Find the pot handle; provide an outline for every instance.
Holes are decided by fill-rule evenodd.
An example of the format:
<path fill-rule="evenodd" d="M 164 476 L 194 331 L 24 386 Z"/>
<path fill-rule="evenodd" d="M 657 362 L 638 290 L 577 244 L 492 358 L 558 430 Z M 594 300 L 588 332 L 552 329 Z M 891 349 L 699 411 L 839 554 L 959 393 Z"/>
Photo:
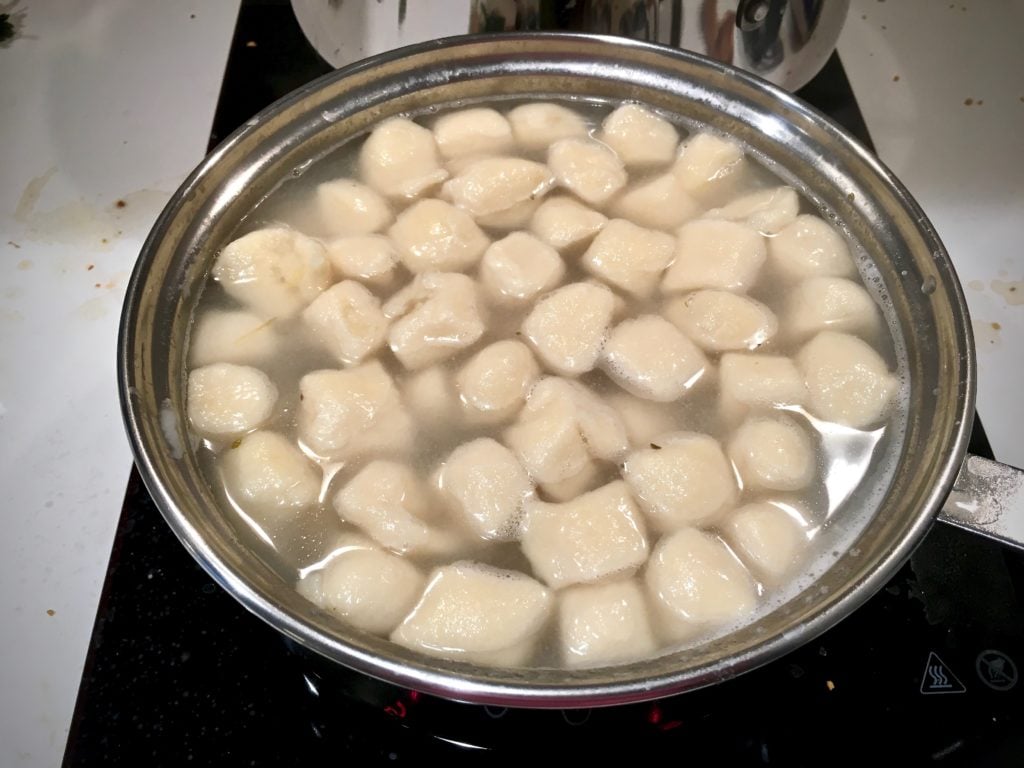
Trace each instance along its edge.
<path fill-rule="evenodd" d="M 1024 471 L 1008 465 L 974 455 L 968 455 L 961 468 L 952 490 L 939 515 L 940 520 L 1024 550 Z"/>

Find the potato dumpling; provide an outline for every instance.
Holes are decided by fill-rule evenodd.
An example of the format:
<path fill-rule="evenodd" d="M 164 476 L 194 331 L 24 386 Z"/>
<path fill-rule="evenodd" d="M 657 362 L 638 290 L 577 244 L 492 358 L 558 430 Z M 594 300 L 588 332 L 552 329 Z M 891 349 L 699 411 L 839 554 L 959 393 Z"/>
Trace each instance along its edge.
<path fill-rule="evenodd" d="M 494 109 L 486 108 L 468 108 L 441 116 L 435 123 L 433 128 L 435 141 L 442 156 L 447 159 L 464 157 L 502 154 L 512 149 L 514 142 L 511 126 L 506 118 Z"/>
<path fill-rule="evenodd" d="M 733 504 L 737 495 L 736 481 L 731 467 L 718 442 L 708 435 L 688 432 L 679 432 L 661 436 L 656 444 L 633 452 L 626 459 L 623 476 L 653 525 L 661 531 L 672 531 L 688 525 L 698 525 L 713 521 Z"/>
<path fill-rule="evenodd" d="M 705 350 L 715 352 L 745 350 L 754 350 L 771 340 L 778 332 L 778 322 L 775 315 L 769 307 L 753 299 L 727 291 L 704 289 L 671 300 L 665 307 L 665 317 Z"/>
<path fill-rule="evenodd" d="M 647 594 L 664 633 L 669 639 L 687 639 L 697 633 L 738 621 L 753 611 L 757 600 L 757 589 L 752 577 L 739 561 L 718 538 L 693 528 L 684 528 L 661 539 L 652 554 L 645 573 Z"/>
<path fill-rule="evenodd" d="M 341 363 L 348 365 L 357 364 L 381 346 L 387 333 L 388 321 L 381 310 L 379 300 L 358 282 L 347 280 L 336 284 L 322 293 L 303 311 L 302 318 L 313 334 Z"/>
<path fill-rule="evenodd" d="M 517 422 L 505 431 L 504 440 L 536 483 L 555 484 L 573 477 L 584 471 L 590 462 L 591 458 L 579 427 L 575 404 L 567 398 L 554 398 L 541 407 L 535 406 L 523 409 Z"/>
<path fill-rule="evenodd" d="M 807 402 L 808 394 L 804 379 L 794 362 L 789 357 L 735 353 L 728 353 L 722 356 L 719 369 L 720 397 L 726 404 L 753 407 L 772 407 L 802 405 Z"/>
<path fill-rule="evenodd" d="M 545 150 L 558 140 L 573 137 L 587 137 L 589 128 L 579 114 L 572 110 L 557 104 L 547 103 L 531 103 L 518 106 L 509 111 L 507 117 L 517 144 L 525 150 L 530 151 Z"/>
<path fill-rule="evenodd" d="M 424 485 L 412 470 L 404 464 L 388 460 L 374 460 L 361 469 L 334 497 L 334 508 L 342 519 L 358 527 L 380 545 L 401 554 L 422 551 L 430 542 L 431 532 L 426 520 L 434 515 L 430 505 L 430 498 Z"/>
<path fill-rule="evenodd" d="M 490 243 L 488 238 L 467 213 L 441 200 L 427 199 L 416 203 L 402 212 L 388 233 L 403 264 L 413 273 L 436 271 L 456 271 L 468 268 L 476 264 Z"/>
<path fill-rule="evenodd" d="M 298 420 L 300 438 L 311 451 L 322 458 L 339 459 L 381 450 L 402 451 L 407 450 L 413 439 L 413 426 L 390 376 L 376 360 L 345 370 L 319 370 L 306 374 L 299 382 L 300 400 Z"/>
<path fill-rule="evenodd" d="M 402 390 L 402 398 L 409 409 L 412 416 L 419 422 L 431 427 L 451 424 L 460 413 L 460 403 L 449 374 L 443 367 L 438 365 L 413 373 L 406 378 Z"/>
<path fill-rule="evenodd" d="M 273 357 L 280 345 L 280 339 L 273 320 L 266 320 L 251 312 L 210 310 L 198 318 L 191 333 L 189 350 L 191 365 L 197 367 L 219 362 L 241 364 L 261 363 Z"/>
<path fill-rule="evenodd" d="M 666 272 L 661 287 L 664 292 L 688 291 L 703 288 L 737 291 L 746 291 L 755 283 L 766 258 L 766 248 L 763 237 L 748 226 L 728 221 L 701 219 L 684 224 L 678 231 L 675 259 Z"/>
<path fill-rule="evenodd" d="M 535 573 L 552 588 L 560 588 L 570 584 L 594 582 L 616 573 L 629 574 L 647 559 L 648 544 L 642 516 L 625 483 L 616 481 L 564 503 L 557 504 L 535 501 L 529 505 L 523 524 L 522 548 Z"/>
<path fill-rule="evenodd" d="M 358 628 L 371 633 L 385 635 L 395 629 L 420 597 L 426 580 L 423 574 L 407 560 L 378 548 L 361 537 L 349 535 L 340 541 L 334 555 L 322 570 L 309 575 L 304 580 L 315 580 L 314 584 L 305 588 L 306 595 L 320 606 Z"/>
<path fill-rule="evenodd" d="M 514 415 L 523 404 L 526 396 L 540 372 L 532 353 L 525 344 L 514 340 L 502 340 L 485 347 L 467 362 L 456 375 L 455 382 L 464 411 L 474 419 L 482 419 L 487 422 L 499 421 Z"/>
<path fill-rule="evenodd" d="M 554 143 L 548 151 L 548 165 L 559 185 L 567 189 L 585 202 L 594 205 L 604 204 L 625 186 L 628 177 L 623 163 L 614 152 L 602 144 L 589 139 L 569 138 Z"/>
<path fill-rule="evenodd" d="M 698 128 L 688 135 L 651 105 L 574 103 L 571 96 L 540 102 L 483 101 L 412 119 L 384 118 L 327 164 L 351 172 L 310 174 L 305 190 L 275 192 L 248 219 L 272 223 L 232 242 L 217 256 L 212 277 L 223 285 L 202 294 L 188 349 L 190 444 L 213 455 L 212 479 L 244 521 L 272 535 L 283 568 L 298 570 L 297 591 L 350 626 L 450 662 L 507 667 L 541 664 L 571 670 L 624 664 L 709 641 L 769 609 L 812 578 L 808 569 L 832 548 L 813 537 L 853 489 L 892 446 L 874 444 L 882 426 L 889 428 L 900 383 L 883 313 L 859 275 L 858 249 L 833 220 L 810 212 L 809 202 L 735 139 Z M 838 491 L 828 435 L 837 431 L 863 436 L 864 460 L 850 464 Z"/>
<path fill-rule="evenodd" d="M 555 179 L 548 167 L 542 163 L 518 158 L 506 157 L 480 158 L 444 184 L 443 193 L 454 205 L 476 217 L 491 215 L 505 211 L 520 203 L 540 198 L 554 186 Z"/>
<path fill-rule="evenodd" d="M 796 220 L 769 239 L 768 253 L 773 267 L 787 280 L 797 280 L 812 277 L 849 277 L 856 274 L 856 269 L 844 239 L 836 230 L 821 218 L 810 214 L 797 216 Z"/>
<path fill-rule="evenodd" d="M 743 157 L 743 150 L 739 144 L 708 133 L 698 133 L 688 138 L 680 148 L 676 162 L 671 170 L 680 180 L 689 192 L 699 192 L 713 182 L 723 177 L 739 165 Z"/>
<path fill-rule="evenodd" d="M 331 269 L 324 247 L 317 241 L 298 232 L 282 227 L 275 227 L 250 232 L 227 245 L 217 257 L 212 270 L 213 278 L 222 285 L 226 293 L 265 318 L 289 318 L 296 314 L 331 284 Z"/>
<path fill-rule="evenodd" d="M 822 419 L 858 429 L 863 429 L 878 424 L 889 409 L 898 388 L 898 381 L 888 370 L 886 363 L 876 351 L 864 341 L 854 336 L 824 330 L 806 344 L 796 356 L 796 362 L 805 379 L 809 394 L 809 408 L 812 414 Z"/>
<path fill-rule="evenodd" d="M 634 295 L 646 296 L 654 291 L 663 272 L 672 260 L 676 240 L 670 235 L 641 227 L 623 219 L 613 219 L 599 232 L 581 259 L 582 266 L 589 272 L 614 286 Z"/>
<path fill-rule="evenodd" d="M 764 235 L 775 235 L 796 220 L 799 210 L 799 200 L 796 192 L 791 187 L 781 186 L 748 194 L 736 199 L 721 207 L 708 211 L 705 216 L 710 219 L 722 219 L 744 223 Z"/>
<path fill-rule="evenodd" d="M 633 578 L 602 584 L 572 586 L 560 592 L 558 606 L 558 624 L 562 660 L 569 668 L 602 666 L 630 661 L 650 655 L 656 649 L 643 590 Z"/>
<path fill-rule="evenodd" d="M 337 179 L 319 184 L 316 190 L 316 205 L 322 230 L 329 236 L 351 236 L 366 235 L 378 232 L 390 224 L 394 217 L 390 206 L 386 199 L 373 189 L 352 179 Z"/>
<path fill-rule="evenodd" d="M 604 347 L 602 367 L 615 382 L 634 395 L 659 402 L 668 402 L 680 398 L 703 376 L 708 364 L 704 355 L 696 345 L 669 322 L 655 315 L 645 315 L 622 323 L 613 329 Z"/>
<path fill-rule="evenodd" d="M 651 180 L 642 182 L 625 191 L 611 203 L 611 213 L 617 217 L 628 220 L 641 226 L 653 229 L 673 231 L 683 224 L 700 216 L 703 210 L 702 206 L 687 192 L 683 184 L 675 174 L 667 173 Z"/>
<path fill-rule="evenodd" d="M 189 373 L 187 389 L 187 412 L 192 426 L 203 435 L 216 438 L 232 437 L 255 429 L 268 420 L 273 413 L 278 395 L 278 389 L 263 372 L 255 368 L 227 363 L 215 363 L 210 365 L 194 369 Z"/>
<path fill-rule="evenodd" d="M 585 243 L 595 236 L 607 224 L 607 217 L 566 196 L 552 196 L 545 199 L 537 209 L 530 221 L 530 229 L 539 239 L 560 252 Z"/>
<path fill-rule="evenodd" d="M 335 273 L 342 278 L 357 279 L 375 285 L 387 284 L 393 278 L 399 260 L 398 253 L 390 239 L 382 235 L 367 235 L 365 236 L 341 237 L 328 241 L 325 246 L 328 258 Z"/>
<path fill-rule="evenodd" d="M 586 492 L 594 489 L 602 484 L 602 479 L 605 475 L 596 461 L 588 460 L 580 471 L 570 477 L 551 483 L 543 483 L 538 486 L 543 500 L 555 502 L 567 502 Z"/>
<path fill-rule="evenodd" d="M 448 172 L 442 168 L 438 149 L 432 132 L 405 118 L 390 118 L 375 128 L 362 146 L 359 156 L 359 166 L 363 181 L 383 195 L 396 198 L 415 198 L 427 190 L 438 185 L 448 177 Z"/>
<path fill-rule="evenodd" d="M 724 535 L 745 564 L 761 579 L 769 583 L 778 584 L 793 571 L 807 549 L 808 540 L 801 523 L 779 506 L 769 502 L 756 502 L 739 508 L 730 515 L 723 526 Z"/>
<path fill-rule="evenodd" d="M 388 333 L 388 344 L 393 352 L 407 369 L 414 370 L 440 362 L 475 343 L 483 334 L 485 327 L 478 308 L 476 286 L 470 278 L 458 273 L 426 273 L 418 276 L 411 284 L 397 293 L 382 306 L 386 317 L 395 318 Z"/>
<path fill-rule="evenodd" d="M 615 151 L 627 166 L 638 166 L 667 164 L 673 160 L 678 142 L 678 133 L 672 124 L 649 109 L 638 104 L 626 104 L 619 107 L 606 117 L 597 138 Z"/>
<path fill-rule="evenodd" d="M 571 412 L 589 453 L 596 458 L 614 461 L 620 459 L 629 446 L 625 428 L 617 411 L 591 390 L 579 382 L 550 376 L 538 382 L 530 392 L 524 419 L 541 412 L 554 404 L 566 404 Z"/>
<path fill-rule="evenodd" d="M 728 452 L 745 488 L 754 490 L 763 489 L 786 491 L 798 491 L 809 485 L 815 474 L 815 459 L 814 448 L 809 436 L 793 419 L 783 416 L 757 416 L 746 419 L 729 441 Z"/>
<path fill-rule="evenodd" d="M 257 431 L 243 437 L 236 446 L 222 454 L 222 475 L 226 489 L 232 500 L 246 512 L 257 515 L 260 522 L 282 522 L 296 517 L 299 513 L 317 503 L 321 485 L 321 476 L 297 447 L 280 434 L 267 431 Z"/>
<path fill-rule="evenodd" d="M 534 214 L 541 204 L 541 198 L 523 200 L 504 210 L 489 214 L 477 216 L 476 221 L 482 227 L 505 231 L 526 229 Z"/>
<path fill-rule="evenodd" d="M 536 637 L 548 620 L 554 601 L 551 591 L 533 579 L 521 573 L 468 562 L 460 562 L 435 569 L 430 575 L 423 595 L 410 613 L 391 635 L 393 641 L 403 646 L 434 656 L 485 665 L 514 666 L 527 661 Z"/>
<path fill-rule="evenodd" d="M 671 404 L 658 403 L 637 397 L 624 391 L 608 394 L 607 401 L 618 413 L 625 428 L 629 444 L 635 447 L 647 447 L 657 436 L 678 430 L 678 410 Z"/>
<path fill-rule="evenodd" d="M 825 330 L 870 336 L 877 332 L 880 324 L 878 311 L 874 301 L 864 288 L 851 280 L 838 277 L 813 277 L 801 282 L 787 297 L 784 321 L 787 332 L 794 338 L 803 339 Z"/>
<path fill-rule="evenodd" d="M 577 375 L 593 369 L 596 364 L 610 324 L 615 303 L 614 294 L 606 287 L 589 283 L 573 283 L 558 289 L 539 300 L 522 325 L 522 334 L 531 344 L 542 361 L 553 371 L 566 375 Z"/>
<path fill-rule="evenodd" d="M 516 232 L 490 245 L 484 254 L 480 268 L 480 280 L 490 295 L 500 300 L 518 303 L 530 300 L 539 294 L 555 287 L 562 279 L 565 273 L 565 264 L 555 249 L 527 233 Z"/>
<path fill-rule="evenodd" d="M 457 447 L 439 467 L 435 475 L 435 484 L 450 503 L 454 513 L 463 524 L 481 538 L 492 540 L 515 540 L 519 538 L 519 522 L 524 505 L 533 495 L 533 486 L 529 477 L 512 452 L 507 448 L 491 438 L 480 438 Z"/>

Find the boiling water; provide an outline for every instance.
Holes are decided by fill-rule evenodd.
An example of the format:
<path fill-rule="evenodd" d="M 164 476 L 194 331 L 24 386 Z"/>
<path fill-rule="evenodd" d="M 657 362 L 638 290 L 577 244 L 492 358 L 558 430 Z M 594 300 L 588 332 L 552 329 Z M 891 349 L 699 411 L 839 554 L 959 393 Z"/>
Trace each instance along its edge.
<path fill-rule="evenodd" d="M 820 421 L 799 407 L 786 409 L 814 438 L 818 463 L 815 480 L 807 490 L 796 493 L 743 491 L 739 504 L 769 499 L 803 520 L 809 545 L 803 563 L 786 584 L 769 589 L 759 585 L 761 607 L 750 620 L 798 594 L 853 543 L 888 486 L 901 445 L 907 392 L 905 371 L 900 368 L 902 341 L 886 309 L 879 275 L 856 242 L 846 237 L 866 288 L 873 294 L 886 321 L 874 338 L 867 338 L 903 383 L 888 422 L 869 432 Z M 245 522 L 242 535 L 258 555 L 291 582 L 324 566 L 338 537 L 352 527 L 341 521 L 333 509 L 332 498 L 367 462 L 320 464 L 323 474 L 319 504 L 286 529 L 260 523 L 231 498 L 220 475 L 218 460 L 233 444 L 203 440 L 197 447 L 200 461 L 217 496 Z M 356 159 L 364 137 L 356 137 L 287 177 L 240 225 L 236 237 L 265 226 L 285 224 L 313 237 L 326 237 L 316 216 L 315 191 L 318 183 L 340 177 L 358 178 Z M 338 362 L 310 334 L 300 318 L 273 321 L 287 351 L 261 367 L 280 391 L 275 414 L 261 429 L 274 430 L 297 442 L 298 381 L 309 371 L 338 368 Z M 707 375 L 686 395 L 675 403 L 646 403 L 659 413 L 666 432 L 684 430 L 709 434 L 725 444 L 734 426 L 721 417 L 714 375 Z M 427 479 L 452 450 L 470 440 L 487 435 L 499 440 L 509 421 L 488 427 L 449 421 L 439 428 L 421 424 L 412 453 L 403 459 L 422 477 Z M 711 184 L 698 198 L 706 208 L 719 207 L 737 196 L 783 183 L 799 188 L 797 179 L 750 153 L 738 169 Z M 519 308 L 490 307 L 487 332 L 478 342 L 441 364 L 451 374 L 490 342 L 517 337 L 518 329 L 535 302 Z M 530 573 L 530 565 L 516 542 L 483 542 L 460 557 Z M 766 266 L 749 296 L 769 306 L 782 319 L 787 285 Z M 213 310 L 240 308 L 211 278 L 195 310 L 195 318 Z M 628 305 L 623 317 L 662 313 L 664 301 L 660 294 L 644 300 L 620 294 Z M 554 635 L 556 622 L 552 621 L 533 661 L 536 666 L 559 666 Z M 578 379 L 602 397 L 623 392 L 605 373 L 595 369 Z M 594 279 L 578 265 L 584 246 L 562 254 L 567 268 L 562 284 Z M 562 99 L 597 127 L 613 105 Z M 386 348 L 375 356 L 395 380 L 399 392 L 410 375 Z M 800 345 L 786 343 L 781 332 L 764 347 L 769 354 L 792 356 Z M 589 487 L 593 489 L 620 477 L 621 466 L 601 461 L 601 476 Z M 383 301 L 413 277 L 403 271 L 386 292 L 371 288 Z M 803 195 L 801 212 L 836 218 Z M 684 136 L 704 127 L 668 116 Z M 429 127 L 437 114 L 432 111 L 412 118 Z M 487 103 L 503 112 L 517 105 L 516 101 Z M 416 563 L 426 572 L 441 562 L 421 558 Z M 494 242 L 509 232 L 482 227 Z M 520 156 L 543 162 L 543 153 L 525 153 Z M 634 171 L 630 176 L 631 185 L 645 178 Z M 408 204 L 394 203 L 396 215 Z M 658 536 L 649 531 L 652 551 Z M 719 355 L 708 352 L 713 367 Z M 715 635 L 731 628 L 719 627 Z"/>

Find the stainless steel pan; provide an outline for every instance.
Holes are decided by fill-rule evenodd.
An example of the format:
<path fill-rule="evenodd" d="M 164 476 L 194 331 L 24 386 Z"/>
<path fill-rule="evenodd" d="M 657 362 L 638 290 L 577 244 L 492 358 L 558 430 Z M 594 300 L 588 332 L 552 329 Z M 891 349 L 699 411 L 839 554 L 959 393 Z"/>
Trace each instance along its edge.
<path fill-rule="evenodd" d="M 826 118 L 780 89 L 694 54 L 616 38 L 508 33 L 495 37 L 462 37 L 416 46 L 363 61 L 313 82 L 256 116 L 212 153 L 181 187 L 161 215 L 143 249 L 128 289 L 119 339 L 119 381 L 126 424 L 142 476 L 166 520 L 190 552 L 241 604 L 288 636 L 344 665 L 409 687 L 464 701 L 534 707 L 599 706 L 656 697 L 714 683 L 761 665 L 810 640 L 853 611 L 885 583 L 916 546 L 946 504 L 952 521 L 997 537 L 1020 540 L 1021 480 L 1013 470 L 974 457 L 964 462 L 975 402 L 975 357 L 966 305 L 950 260 L 928 220 L 903 187 L 877 159 Z M 184 397 L 184 345 L 191 312 L 212 261 L 244 215 L 282 179 L 348 137 L 357 135 L 387 116 L 469 100 L 547 95 L 638 100 L 739 136 L 763 160 L 801 183 L 813 201 L 839 218 L 874 261 L 890 320 L 895 324 L 910 385 L 905 432 L 887 447 L 895 468 L 891 475 L 871 474 L 862 494 L 847 504 L 871 519 L 810 586 L 750 625 L 701 647 L 619 667 L 581 671 L 488 669 L 432 659 L 339 625 L 302 598 L 242 545 L 233 518 L 222 513 L 188 446 Z"/>

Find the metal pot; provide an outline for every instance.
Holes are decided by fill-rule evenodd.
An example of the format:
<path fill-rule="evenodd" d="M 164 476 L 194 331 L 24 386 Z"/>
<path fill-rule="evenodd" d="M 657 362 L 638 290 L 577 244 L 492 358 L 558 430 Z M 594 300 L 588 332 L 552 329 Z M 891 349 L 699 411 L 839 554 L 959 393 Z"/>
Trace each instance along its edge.
<path fill-rule="evenodd" d="M 778 88 L 697 55 L 628 40 L 577 35 L 509 33 L 442 40 L 375 57 L 319 79 L 261 112 L 215 150 L 183 184 L 160 216 L 141 253 L 128 289 L 119 338 L 119 381 L 126 424 L 144 482 L 173 530 L 203 567 L 246 607 L 289 637 L 339 663 L 398 684 L 459 700 L 502 705 L 549 707 L 609 705 L 662 696 L 720 681 L 768 662 L 816 636 L 857 608 L 890 578 L 935 520 L 963 465 L 974 406 L 975 366 L 972 336 L 963 295 L 946 252 L 927 219 L 902 186 L 878 160 L 827 119 Z M 489 669 L 433 659 L 355 630 L 346 630 L 306 600 L 242 545 L 234 517 L 222 512 L 189 447 L 185 413 L 185 341 L 192 310 L 214 258 L 244 217 L 283 177 L 299 172 L 322 153 L 387 117 L 460 102 L 495 98 L 568 95 L 611 100 L 635 99 L 737 136 L 778 173 L 800 184 L 813 202 L 837 217 L 873 259 L 910 384 L 905 430 L 885 448 L 894 467 L 889 474 L 873 473 L 846 505 L 869 521 L 806 589 L 751 624 L 699 647 L 627 665 L 582 671 Z M 994 502 L 1011 491 L 988 483 L 987 490 L 964 484 L 969 497 L 951 496 L 963 523 L 974 500 Z M 974 483 L 999 464 L 971 458 L 962 477 Z M 1012 534 L 1007 526 L 990 526 L 989 534 Z"/>
<path fill-rule="evenodd" d="M 436 0 L 430 3 L 410 3 L 405 0 L 378 0 L 374 3 L 343 3 L 336 0 L 291 0 L 294 12 L 307 39 L 327 62 L 335 67 L 344 66 L 371 54 L 437 38 L 469 32 L 542 31 L 580 32 L 617 35 L 684 48 L 745 69 L 791 91 L 802 87 L 821 69 L 835 47 L 848 11 L 849 0 L 632 0 Z"/>

